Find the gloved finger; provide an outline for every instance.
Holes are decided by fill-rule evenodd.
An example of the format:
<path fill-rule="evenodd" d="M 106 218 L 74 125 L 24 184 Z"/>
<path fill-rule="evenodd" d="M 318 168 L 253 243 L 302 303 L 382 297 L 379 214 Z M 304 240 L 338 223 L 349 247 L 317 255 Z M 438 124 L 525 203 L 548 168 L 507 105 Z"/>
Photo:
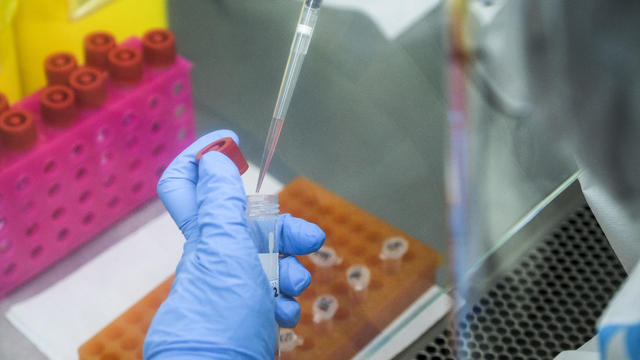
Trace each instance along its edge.
<path fill-rule="evenodd" d="M 279 243 L 280 245 L 280 253 L 288 255 L 302 255 L 311 253 L 316 251 L 323 245 L 325 238 L 325 233 L 316 225 L 299 218 L 294 217 L 289 214 L 284 214 L 279 217 L 277 225 L 281 234 Z"/>
<path fill-rule="evenodd" d="M 192 235 L 197 232 L 197 227 L 196 216 L 197 212 L 196 193 L 196 185 L 198 178 L 198 166 L 195 159 L 195 155 L 203 148 L 210 143 L 218 139 L 225 137 L 232 137 L 237 144 L 239 141 L 237 135 L 233 132 L 229 130 L 218 130 L 205 135 L 197 140 L 183 151 L 172 161 L 164 172 L 159 181 L 157 187 L 158 194 L 168 211 L 185 236 L 187 240 L 193 237 Z"/>
<path fill-rule="evenodd" d="M 200 236 L 196 250 L 201 265 L 208 267 L 224 267 L 229 271 L 231 266 L 246 275 L 254 272 L 256 268 L 262 271 L 255 247 L 250 237 L 246 222 L 245 210 L 246 206 L 246 197 L 238 168 L 228 157 L 218 152 L 209 152 L 202 156 L 198 165 L 198 181 L 196 187 L 196 195 L 198 206 L 197 221 L 199 226 Z"/>
<path fill-rule="evenodd" d="M 299 261 L 294 256 L 288 256 L 290 257 L 281 258 L 279 262 L 279 284 L 281 293 L 290 296 L 298 296 L 308 287 L 311 282 L 311 275 Z"/>
<path fill-rule="evenodd" d="M 276 305 L 276 320 L 278 324 L 282 327 L 287 328 L 294 328 L 297 324 L 299 320 L 300 314 L 300 306 L 295 299 L 292 298 L 285 295 L 281 295 L 277 298 Z"/>

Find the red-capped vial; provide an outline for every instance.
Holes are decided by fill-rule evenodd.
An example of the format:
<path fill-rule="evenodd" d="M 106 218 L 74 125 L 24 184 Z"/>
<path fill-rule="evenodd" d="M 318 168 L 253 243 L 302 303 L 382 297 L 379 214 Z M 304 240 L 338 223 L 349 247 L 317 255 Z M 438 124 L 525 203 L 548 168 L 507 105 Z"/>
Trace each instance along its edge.
<path fill-rule="evenodd" d="M 201 157 L 205 154 L 211 151 L 217 151 L 222 153 L 234 162 L 241 175 L 248 170 L 248 164 L 245 159 L 239 148 L 233 139 L 229 137 L 225 137 L 217 140 L 211 143 L 197 153 L 196 157 L 196 161 L 200 161 Z"/>
<path fill-rule="evenodd" d="M 171 65 L 175 62 L 176 56 L 176 50 L 175 37 L 171 31 L 164 29 L 154 29 L 145 33 L 142 40 L 144 60 L 146 64 L 152 67 L 166 67 Z"/>
<path fill-rule="evenodd" d="M 77 69 L 77 62 L 73 54 L 66 52 L 60 52 L 49 55 L 44 62 L 46 76 L 48 85 L 67 85 L 69 76 L 73 70 Z"/>
<path fill-rule="evenodd" d="M 96 68 L 85 66 L 77 69 L 70 75 L 69 82 L 70 86 L 75 92 L 78 104 L 84 107 L 93 108 L 101 106 L 106 99 L 107 91 L 105 76 L 101 71 Z"/>
<path fill-rule="evenodd" d="M 141 81 L 143 76 L 143 68 L 142 55 L 139 50 L 133 47 L 124 45 L 126 46 L 118 46 L 110 50 L 108 54 L 108 70 L 111 77 L 117 84 L 128 86 L 135 85 Z"/>
<path fill-rule="evenodd" d="M 5 149 L 12 151 L 27 150 L 35 145 L 37 138 L 36 130 L 32 114 L 26 110 L 18 109 L 9 109 L 0 115 L 0 140 Z"/>
<path fill-rule="evenodd" d="M 40 108 L 42 117 L 45 123 L 54 127 L 64 127 L 69 125 L 74 122 L 76 118 L 75 95 L 72 89 L 66 86 L 58 85 L 53 85 L 43 89 L 40 94 Z"/>
<path fill-rule="evenodd" d="M 85 65 L 96 68 L 102 71 L 106 71 L 108 67 L 108 52 L 116 46 L 116 42 L 114 36 L 108 32 L 100 31 L 89 33 L 84 39 L 84 43 Z"/>

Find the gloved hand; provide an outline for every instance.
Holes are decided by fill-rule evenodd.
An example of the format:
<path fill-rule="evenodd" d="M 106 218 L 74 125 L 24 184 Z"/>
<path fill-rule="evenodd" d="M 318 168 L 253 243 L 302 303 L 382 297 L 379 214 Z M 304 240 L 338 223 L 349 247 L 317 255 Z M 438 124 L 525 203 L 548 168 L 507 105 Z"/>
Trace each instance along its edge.
<path fill-rule="evenodd" d="M 300 307 L 292 297 L 298 295 L 310 284 L 311 275 L 294 256 L 280 258 L 280 281 L 281 295 L 276 300 L 259 261 L 256 249 L 247 231 L 245 213 L 245 195 L 239 172 L 233 162 L 220 152 L 208 152 L 196 163 L 195 154 L 211 142 L 223 137 L 231 137 L 238 143 L 238 137 L 231 131 L 222 130 L 205 135 L 181 153 L 169 166 L 158 183 L 158 194 L 186 239 L 184 250 L 169 296 L 156 313 L 146 337 L 143 351 L 144 359 L 265 359 L 273 357 L 275 344 L 275 320 L 283 327 L 294 327 L 299 319 Z M 325 235 L 318 226 L 288 215 L 280 215 L 277 227 L 280 234 L 280 253 L 287 255 L 300 255 L 316 251 L 323 245 Z"/>

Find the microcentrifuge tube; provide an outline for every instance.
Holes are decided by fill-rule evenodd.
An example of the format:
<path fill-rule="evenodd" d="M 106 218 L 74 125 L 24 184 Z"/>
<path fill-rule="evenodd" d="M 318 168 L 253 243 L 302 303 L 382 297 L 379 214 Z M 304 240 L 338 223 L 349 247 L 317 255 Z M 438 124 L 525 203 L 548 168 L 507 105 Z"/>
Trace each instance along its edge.
<path fill-rule="evenodd" d="M 314 274 L 314 280 L 317 280 L 319 282 L 326 282 L 330 281 L 334 276 L 333 271 L 334 267 L 342 263 L 342 259 L 338 256 L 333 248 L 326 246 L 324 246 L 315 252 L 309 255 L 310 259 L 315 266 L 316 270 Z"/>
<path fill-rule="evenodd" d="M 280 352 L 289 352 L 294 350 L 298 346 L 302 345 L 304 342 L 302 338 L 296 334 L 293 330 L 289 329 L 280 329 Z"/>
<path fill-rule="evenodd" d="M 273 291 L 273 302 L 279 295 L 279 238 L 276 225 L 278 220 L 278 216 L 279 208 L 277 195 L 251 195 L 247 197 L 247 227 L 251 238 L 257 250 L 260 262 Z M 277 324 L 274 329 L 274 334 L 277 346 L 279 337 L 279 330 Z M 279 355 L 278 345 L 276 349 L 275 355 Z"/>
<path fill-rule="evenodd" d="M 310 258 L 313 263 L 317 266 L 322 267 L 330 267 L 336 265 L 342 264 L 342 258 L 338 257 L 334 249 L 328 246 L 324 246 L 315 252 L 310 254 Z"/>
<path fill-rule="evenodd" d="M 402 237 L 397 236 L 388 238 L 384 241 L 380 255 L 380 259 L 384 260 L 384 265 L 385 269 L 389 272 L 396 272 L 400 270 L 402 258 L 406 253 L 408 251 L 409 245 L 408 241 Z"/>
<path fill-rule="evenodd" d="M 363 265 L 353 265 L 347 269 L 346 274 L 348 283 L 351 288 L 357 291 L 365 290 L 368 286 L 370 281 L 370 271 L 367 266 Z"/>
<path fill-rule="evenodd" d="M 352 300 L 354 300 L 357 302 L 363 301 L 366 297 L 369 284 L 371 277 L 370 271 L 368 267 L 364 265 L 356 264 L 349 267 L 346 272 L 347 283 L 349 284 L 349 294 Z"/>
<path fill-rule="evenodd" d="M 334 296 L 330 295 L 319 295 L 315 300 L 313 304 L 313 320 L 316 324 L 324 321 L 331 320 L 335 314 L 338 308 L 338 300 Z"/>

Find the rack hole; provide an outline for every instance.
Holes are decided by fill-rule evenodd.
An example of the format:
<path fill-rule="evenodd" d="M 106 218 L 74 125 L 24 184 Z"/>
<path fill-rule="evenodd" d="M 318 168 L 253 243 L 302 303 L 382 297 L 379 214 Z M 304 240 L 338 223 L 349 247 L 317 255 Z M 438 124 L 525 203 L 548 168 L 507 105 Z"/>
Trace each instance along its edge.
<path fill-rule="evenodd" d="M 115 183 L 116 179 L 114 175 L 109 175 L 104 181 L 103 183 L 105 187 L 110 187 Z"/>
<path fill-rule="evenodd" d="M 34 223 L 27 228 L 26 232 L 25 232 L 27 236 L 31 237 L 32 236 L 37 232 L 38 228 L 38 224 L 36 224 Z"/>
<path fill-rule="evenodd" d="M 140 164 L 140 160 L 138 159 L 136 159 L 130 163 L 129 168 L 130 171 L 133 171 L 139 168 Z"/>
<path fill-rule="evenodd" d="M 27 189 L 30 183 L 30 180 L 27 176 L 20 178 L 16 184 L 16 189 L 19 191 L 23 191 Z"/>
<path fill-rule="evenodd" d="M 33 209 L 34 205 L 34 202 L 30 200 L 29 200 L 24 203 L 23 203 L 21 207 L 21 211 L 25 213 L 28 212 Z"/>
<path fill-rule="evenodd" d="M 57 220 L 63 216 L 65 212 L 65 209 L 61 207 L 60 207 L 56 209 L 55 209 L 53 213 L 52 214 L 52 218 L 55 220 Z"/>
<path fill-rule="evenodd" d="M 111 353 L 111 352 L 103 355 L 100 359 L 101 360 L 120 360 L 120 356 L 115 353 Z"/>
<path fill-rule="evenodd" d="M 136 182 L 132 187 L 132 189 L 131 189 L 133 193 L 137 193 L 141 191 L 139 190 L 142 190 L 143 184 L 142 182 Z"/>
<path fill-rule="evenodd" d="M 107 204 L 109 208 L 114 208 L 119 202 L 119 198 L 117 197 L 112 197 Z"/>
<path fill-rule="evenodd" d="M 2 230 L 6 222 L 5 218 L 4 217 L 0 217 L 0 230 Z"/>
<path fill-rule="evenodd" d="M 127 323 L 132 324 L 136 324 L 141 322 L 144 320 L 142 314 L 137 311 L 133 310 L 135 311 L 130 311 L 126 314 L 124 315 L 124 319 Z"/>
<path fill-rule="evenodd" d="M 80 156 L 84 152 L 84 148 L 82 144 L 77 144 L 73 146 L 72 150 L 72 154 L 75 156 Z"/>
<path fill-rule="evenodd" d="M 76 180 L 81 180 L 86 177 L 87 173 L 87 172 L 86 168 L 82 167 L 77 170 L 75 176 Z"/>
<path fill-rule="evenodd" d="M 175 95 L 179 95 L 182 92 L 183 88 L 183 84 L 181 81 L 177 81 L 173 86 L 172 89 L 172 93 L 175 97 Z"/>
<path fill-rule="evenodd" d="M 130 149 L 136 146 L 138 142 L 138 140 L 136 136 L 132 136 L 128 138 L 126 142 L 126 147 Z"/>
<path fill-rule="evenodd" d="M 94 215 L 92 213 L 88 213 L 83 217 L 82 221 L 84 225 L 88 225 L 93 221 Z"/>
<path fill-rule="evenodd" d="M 119 338 L 124 334 L 124 330 L 122 328 L 115 325 L 112 325 L 104 331 L 107 338 L 111 340 L 115 340 Z"/>
<path fill-rule="evenodd" d="M 89 191 L 85 191 L 80 195 L 79 200 L 79 202 L 82 203 L 86 203 L 89 199 L 91 196 L 91 192 Z"/>
<path fill-rule="evenodd" d="M 120 345 L 121 345 L 122 349 L 129 351 L 135 349 L 138 344 L 140 339 L 133 337 L 128 337 L 122 341 Z"/>
<path fill-rule="evenodd" d="M 164 150 L 164 145 L 162 144 L 160 144 L 153 148 L 152 154 L 153 156 L 157 156 L 161 154 Z"/>
<path fill-rule="evenodd" d="M 4 253 L 9 250 L 10 246 L 11 248 L 11 243 L 10 239 L 6 238 L 2 238 L 1 240 L 0 238 L 0 254 Z"/>
<path fill-rule="evenodd" d="M 184 139 L 186 137 L 187 131 L 187 130 L 183 128 L 179 130 L 177 135 L 177 139 L 180 141 Z"/>
<path fill-rule="evenodd" d="M 153 133 L 158 133 L 160 131 L 161 127 L 161 126 L 160 122 L 157 121 L 152 124 L 151 131 Z"/>
<path fill-rule="evenodd" d="M 96 341 L 88 343 L 85 349 L 90 356 L 94 356 L 98 355 L 103 352 L 105 347 L 102 343 Z"/>
<path fill-rule="evenodd" d="M 133 113 L 129 112 L 124 115 L 123 114 L 122 121 L 121 121 L 123 126 L 128 126 L 132 125 L 135 121 L 135 116 Z"/>
<path fill-rule="evenodd" d="M 5 276 L 9 276 L 13 274 L 15 271 L 16 265 L 15 263 L 11 263 L 4 269 L 3 273 Z"/>
<path fill-rule="evenodd" d="M 183 104 L 179 104 L 174 110 L 174 117 L 179 118 L 184 114 L 185 110 L 185 106 Z"/>
<path fill-rule="evenodd" d="M 56 168 L 57 165 L 55 161 L 53 160 L 49 160 L 45 165 L 43 170 L 45 174 L 49 174 L 53 172 Z"/>
<path fill-rule="evenodd" d="M 109 136 L 109 129 L 107 128 L 101 128 L 98 132 L 97 136 L 96 137 L 97 142 L 103 142 L 107 140 Z"/>
<path fill-rule="evenodd" d="M 158 97 L 154 95 L 155 96 L 150 97 L 150 98 L 148 102 L 148 106 L 150 109 L 154 109 L 158 107 L 159 101 Z"/>
<path fill-rule="evenodd" d="M 68 229 L 64 228 L 59 231 L 57 235 L 57 239 L 58 241 L 62 241 L 66 239 L 68 235 L 69 231 Z"/>
<path fill-rule="evenodd" d="M 111 152 L 107 151 L 101 154 L 100 161 L 101 165 L 104 165 L 108 163 L 113 159 L 113 155 Z"/>
<path fill-rule="evenodd" d="M 31 250 L 30 255 L 31 258 L 34 259 L 40 256 L 42 252 L 43 248 L 41 245 L 39 245 L 37 246 Z"/>

